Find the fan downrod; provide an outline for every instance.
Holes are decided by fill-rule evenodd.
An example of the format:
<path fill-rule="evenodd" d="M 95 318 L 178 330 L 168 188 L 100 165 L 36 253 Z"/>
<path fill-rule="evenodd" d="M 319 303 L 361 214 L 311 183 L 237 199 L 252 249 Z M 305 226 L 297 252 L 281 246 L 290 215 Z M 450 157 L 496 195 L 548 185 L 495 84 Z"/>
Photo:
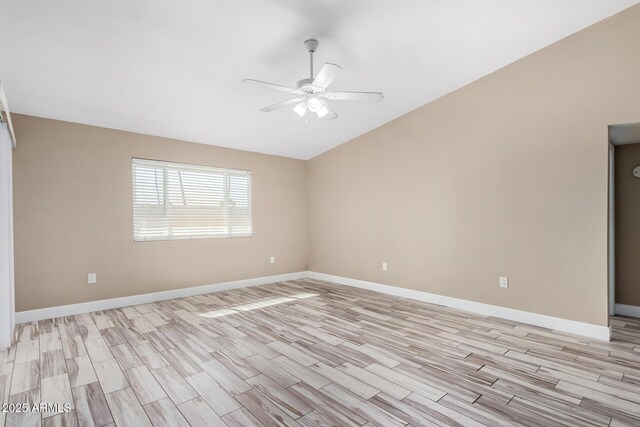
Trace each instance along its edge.
<path fill-rule="evenodd" d="M 305 47 L 308 51 L 310 56 L 310 78 L 300 80 L 297 84 L 298 89 L 304 90 L 303 91 L 308 94 L 311 94 L 315 92 L 314 88 L 312 84 L 314 80 L 314 63 L 313 59 L 314 53 L 317 48 L 319 44 L 318 40 L 314 39 L 307 39 L 304 43 Z"/>

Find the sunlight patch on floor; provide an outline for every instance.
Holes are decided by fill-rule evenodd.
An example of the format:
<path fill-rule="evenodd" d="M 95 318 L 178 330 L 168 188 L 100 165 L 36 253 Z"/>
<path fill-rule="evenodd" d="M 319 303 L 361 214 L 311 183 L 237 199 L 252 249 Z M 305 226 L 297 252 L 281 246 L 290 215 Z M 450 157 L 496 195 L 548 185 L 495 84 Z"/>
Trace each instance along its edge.
<path fill-rule="evenodd" d="M 317 296 L 319 294 L 311 293 L 301 293 L 285 297 L 278 297 L 252 303 L 244 304 L 232 307 L 198 314 L 200 316 L 214 318 L 235 314 L 285 303 Z"/>

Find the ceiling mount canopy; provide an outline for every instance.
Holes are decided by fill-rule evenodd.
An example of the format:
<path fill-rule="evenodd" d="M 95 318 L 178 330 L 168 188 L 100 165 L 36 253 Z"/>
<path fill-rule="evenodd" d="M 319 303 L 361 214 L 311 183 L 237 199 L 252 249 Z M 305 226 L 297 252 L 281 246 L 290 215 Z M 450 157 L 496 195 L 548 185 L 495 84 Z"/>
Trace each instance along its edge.
<path fill-rule="evenodd" d="M 314 114 L 321 119 L 331 120 L 339 117 L 327 100 L 372 102 L 383 100 L 383 92 L 359 92 L 329 91 L 328 86 L 335 80 L 342 70 L 339 65 L 326 62 L 314 78 L 314 54 L 320 43 L 315 39 L 308 39 L 303 43 L 309 53 L 310 67 L 310 77 L 298 81 L 296 89 L 272 83 L 251 79 L 244 79 L 243 82 L 286 92 L 297 96 L 288 100 L 262 108 L 261 112 L 269 112 L 283 108 L 291 107 L 299 116 L 303 117 L 308 113 Z"/>

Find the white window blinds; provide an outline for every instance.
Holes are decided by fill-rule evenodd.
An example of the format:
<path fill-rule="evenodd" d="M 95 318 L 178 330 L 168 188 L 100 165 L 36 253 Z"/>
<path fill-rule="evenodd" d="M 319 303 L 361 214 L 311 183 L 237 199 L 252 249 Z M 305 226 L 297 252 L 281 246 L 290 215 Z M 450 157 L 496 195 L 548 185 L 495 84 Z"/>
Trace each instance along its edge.
<path fill-rule="evenodd" d="M 251 172 L 245 171 L 132 158 L 134 241 L 229 237 L 244 237 L 252 235 L 251 193 Z"/>

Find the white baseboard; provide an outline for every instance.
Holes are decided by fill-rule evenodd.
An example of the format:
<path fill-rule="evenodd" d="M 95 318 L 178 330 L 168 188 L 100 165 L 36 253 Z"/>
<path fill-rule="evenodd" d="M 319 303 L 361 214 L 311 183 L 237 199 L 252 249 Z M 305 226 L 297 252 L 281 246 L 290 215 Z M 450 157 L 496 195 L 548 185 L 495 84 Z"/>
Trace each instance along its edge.
<path fill-rule="evenodd" d="M 529 324 L 550 329 L 606 341 L 610 341 L 610 329 L 607 327 L 545 315 L 476 302 L 419 291 L 371 282 L 314 272 L 309 272 L 309 278 L 321 280 L 394 295 L 467 311 L 483 315 L 497 317 Z"/>
<path fill-rule="evenodd" d="M 110 299 L 18 312 L 14 315 L 16 324 L 78 314 L 123 307 L 228 290 L 299 279 L 310 278 L 336 283 L 431 303 L 489 316 L 493 316 L 605 341 L 610 340 L 610 331 L 607 327 L 523 311 L 424 292 L 371 282 L 314 272 L 301 271 L 299 272 L 220 283 Z M 631 316 L 640 317 L 640 307 L 616 304 L 616 313 Z"/>
<path fill-rule="evenodd" d="M 615 304 L 615 314 L 640 318 L 640 306 L 636 306 L 621 304 Z"/>
<path fill-rule="evenodd" d="M 25 311 L 15 313 L 15 320 L 16 324 L 97 311 L 148 303 L 209 293 L 286 281 L 308 278 L 308 271 L 299 272 L 254 278 L 228 282 L 150 293 L 103 300 Z"/>

